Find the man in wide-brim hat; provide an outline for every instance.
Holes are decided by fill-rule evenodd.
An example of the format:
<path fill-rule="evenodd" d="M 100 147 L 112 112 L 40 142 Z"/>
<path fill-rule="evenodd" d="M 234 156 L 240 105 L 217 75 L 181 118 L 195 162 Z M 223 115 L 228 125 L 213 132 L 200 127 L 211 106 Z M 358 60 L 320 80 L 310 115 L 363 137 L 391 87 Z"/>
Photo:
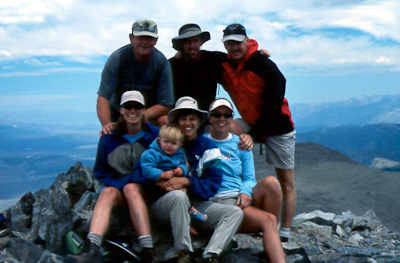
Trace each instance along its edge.
<path fill-rule="evenodd" d="M 210 40 L 210 33 L 206 31 L 201 31 L 201 30 L 200 26 L 196 24 L 190 23 L 191 24 L 186 24 L 182 26 L 179 30 L 179 36 L 176 37 L 172 39 L 173 48 L 178 51 L 182 52 L 183 46 L 183 41 L 194 37 L 199 36 L 201 41 L 201 45 L 205 43 L 206 41 Z"/>
<path fill-rule="evenodd" d="M 227 60 L 226 53 L 215 51 L 211 51 L 201 50 L 201 46 L 210 39 L 210 33 L 206 31 L 202 31 L 199 25 L 193 23 L 189 23 L 184 25 L 179 29 L 178 36 L 172 39 L 172 47 L 179 52 L 179 56 L 175 56 L 169 59 L 172 71 L 174 92 L 176 101 L 179 97 L 189 96 L 194 98 L 198 101 L 199 109 L 208 109 L 209 104 L 215 99 L 217 87 L 217 83 L 220 83 L 220 79 L 223 71 L 221 64 Z"/>

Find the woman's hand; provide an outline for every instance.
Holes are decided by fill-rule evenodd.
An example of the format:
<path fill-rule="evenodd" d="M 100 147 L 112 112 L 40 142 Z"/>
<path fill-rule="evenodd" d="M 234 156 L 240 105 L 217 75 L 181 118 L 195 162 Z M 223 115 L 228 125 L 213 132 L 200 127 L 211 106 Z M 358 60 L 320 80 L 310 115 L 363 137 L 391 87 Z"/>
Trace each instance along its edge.
<path fill-rule="evenodd" d="M 252 197 L 251 197 L 246 194 L 242 193 L 243 194 L 240 194 L 237 201 L 236 206 L 238 206 L 242 209 L 246 208 L 247 206 L 251 205 L 252 201 Z"/>
<path fill-rule="evenodd" d="M 165 191 L 168 192 L 175 190 L 178 190 L 186 187 L 189 186 L 189 179 L 185 177 L 174 177 L 168 180 L 161 180 L 156 183 L 157 187 L 158 186 Z"/>
<path fill-rule="evenodd" d="M 247 150 L 248 151 L 252 150 L 253 146 L 253 141 L 250 135 L 248 134 L 242 134 L 239 136 L 240 140 L 240 141 L 238 145 L 239 149 L 243 150 Z"/>

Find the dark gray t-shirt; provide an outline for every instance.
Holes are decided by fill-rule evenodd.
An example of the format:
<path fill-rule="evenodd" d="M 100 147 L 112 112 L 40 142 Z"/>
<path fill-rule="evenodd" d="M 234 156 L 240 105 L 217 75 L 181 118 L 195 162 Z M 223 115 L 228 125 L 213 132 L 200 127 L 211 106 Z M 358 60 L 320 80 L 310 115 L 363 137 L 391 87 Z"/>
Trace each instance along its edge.
<path fill-rule="evenodd" d="M 133 52 L 133 46 L 129 44 L 112 53 L 108 59 L 105 65 L 102 73 L 100 86 L 98 91 L 98 95 L 107 99 L 110 103 L 110 110 L 115 111 L 111 112 L 111 116 L 119 115 L 120 98 L 125 91 L 132 90 L 137 90 L 141 92 L 145 98 L 146 108 L 158 104 L 165 106 L 173 106 L 174 102 L 174 97 L 172 87 L 172 82 L 171 71 L 169 63 L 165 56 L 158 50 L 154 47 L 151 57 L 145 62 L 138 62 L 135 58 Z"/>

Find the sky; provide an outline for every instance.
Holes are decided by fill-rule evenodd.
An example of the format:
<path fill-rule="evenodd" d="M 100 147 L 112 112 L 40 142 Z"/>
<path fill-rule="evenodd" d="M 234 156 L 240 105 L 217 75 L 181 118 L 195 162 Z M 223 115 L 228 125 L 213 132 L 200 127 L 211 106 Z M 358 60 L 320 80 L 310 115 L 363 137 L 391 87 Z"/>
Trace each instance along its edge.
<path fill-rule="evenodd" d="M 240 1 L 230 0 L 193 0 L 189 1 L 173 0 L 140 1 L 128 0 L 99 1 L 77 0 L 0 0 L 0 110 L 16 111 L 21 110 L 71 110 L 95 112 L 97 93 L 102 69 L 107 58 L 115 50 L 128 43 L 132 24 L 135 20 L 145 18 L 152 19 L 158 24 L 159 38 L 156 46 L 168 58 L 175 54 L 170 40 L 178 34 L 179 27 L 186 23 L 196 23 L 211 34 L 211 40 L 203 44 L 203 49 L 225 51 L 221 41 L 222 31 L 229 23 L 240 23 L 245 26 L 249 37 L 257 40 L 261 48 L 267 49 L 287 80 L 286 96 L 290 103 L 316 103 L 347 100 L 353 97 L 400 94 L 400 1 L 396 0 L 247 0 Z"/>

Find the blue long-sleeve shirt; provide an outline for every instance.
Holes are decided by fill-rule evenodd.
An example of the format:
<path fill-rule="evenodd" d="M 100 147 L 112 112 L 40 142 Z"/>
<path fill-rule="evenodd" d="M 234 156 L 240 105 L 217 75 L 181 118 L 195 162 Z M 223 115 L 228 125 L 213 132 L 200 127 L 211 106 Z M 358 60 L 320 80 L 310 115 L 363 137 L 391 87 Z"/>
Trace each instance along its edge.
<path fill-rule="evenodd" d="M 252 151 L 241 150 L 237 147 L 240 140 L 238 136 L 231 134 L 224 140 L 217 140 L 212 138 L 210 134 L 205 135 L 215 143 L 220 150 L 222 154 L 221 162 L 222 164 L 223 176 L 221 185 L 216 196 L 235 195 L 243 193 L 252 197 L 252 189 L 256 184 L 254 162 Z"/>
<path fill-rule="evenodd" d="M 186 163 L 186 160 L 184 150 L 180 147 L 177 152 L 171 155 L 166 154 L 161 148 L 156 139 L 150 144 L 148 149 L 143 153 L 140 160 L 142 172 L 145 177 L 154 181 L 158 181 L 161 174 L 165 171 L 172 170 L 179 167 L 183 170 L 183 176 L 187 175 L 189 169 Z"/>

